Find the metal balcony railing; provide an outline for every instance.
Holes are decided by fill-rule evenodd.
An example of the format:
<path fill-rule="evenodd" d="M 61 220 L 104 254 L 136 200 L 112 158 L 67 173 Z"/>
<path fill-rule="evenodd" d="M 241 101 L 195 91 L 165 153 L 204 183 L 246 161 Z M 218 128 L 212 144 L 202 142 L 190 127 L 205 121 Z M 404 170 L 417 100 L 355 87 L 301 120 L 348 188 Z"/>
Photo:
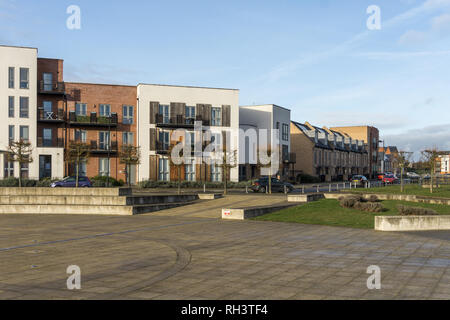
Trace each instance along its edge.
<path fill-rule="evenodd" d="M 38 87 L 39 93 L 44 94 L 65 94 L 65 83 L 63 82 L 47 82 L 42 80 L 40 81 L 39 82 Z"/>
<path fill-rule="evenodd" d="M 97 112 L 91 112 L 89 116 L 87 115 L 77 115 L 73 110 L 69 114 L 69 120 L 70 124 L 84 126 L 82 125 L 99 126 L 117 126 L 118 122 L 118 118 L 117 113 L 112 113 L 111 116 L 97 116 Z"/>

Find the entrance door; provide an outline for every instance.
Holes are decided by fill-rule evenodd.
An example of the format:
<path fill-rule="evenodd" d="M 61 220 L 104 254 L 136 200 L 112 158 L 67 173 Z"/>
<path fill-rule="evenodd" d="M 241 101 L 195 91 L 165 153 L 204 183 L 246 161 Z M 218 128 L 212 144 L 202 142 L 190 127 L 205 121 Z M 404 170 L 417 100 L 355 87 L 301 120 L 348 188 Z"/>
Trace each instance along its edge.
<path fill-rule="evenodd" d="M 40 179 L 47 178 L 51 178 L 52 176 L 51 159 L 51 155 L 40 155 L 39 158 L 39 177 Z"/>

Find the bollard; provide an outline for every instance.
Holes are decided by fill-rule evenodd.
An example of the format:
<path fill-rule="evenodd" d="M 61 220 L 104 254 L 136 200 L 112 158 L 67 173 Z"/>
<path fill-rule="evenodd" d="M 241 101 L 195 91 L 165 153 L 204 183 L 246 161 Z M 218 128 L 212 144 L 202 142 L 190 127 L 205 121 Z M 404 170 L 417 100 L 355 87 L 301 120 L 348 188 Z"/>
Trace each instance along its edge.
<path fill-rule="evenodd" d="M 284 187 L 284 193 L 287 194 L 287 189 L 285 184 Z"/>
<path fill-rule="evenodd" d="M 206 193 L 206 184 L 204 184 L 203 188 L 203 192 Z"/>
<path fill-rule="evenodd" d="M 332 187 L 330 183 L 329 185 L 329 192 L 333 191 L 332 190 Z"/>
<path fill-rule="evenodd" d="M 317 185 L 317 193 L 319 193 L 319 185 Z"/>
<path fill-rule="evenodd" d="M 305 186 L 302 186 L 302 192 L 304 195 L 305 191 Z"/>
<path fill-rule="evenodd" d="M 246 192 L 248 195 L 248 186 L 246 186 Z"/>

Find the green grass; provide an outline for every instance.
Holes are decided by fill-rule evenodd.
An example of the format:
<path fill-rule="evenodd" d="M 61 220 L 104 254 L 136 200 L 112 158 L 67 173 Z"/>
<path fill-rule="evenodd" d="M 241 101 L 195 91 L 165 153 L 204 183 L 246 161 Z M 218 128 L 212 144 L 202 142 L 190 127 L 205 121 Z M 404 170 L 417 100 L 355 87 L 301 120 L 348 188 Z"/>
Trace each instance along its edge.
<path fill-rule="evenodd" d="M 413 195 L 435 197 L 446 198 L 450 198 L 450 185 L 443 185 L 439 188 L 433 187 L 433 193 L 430 193 L 430 188 L 423 188 L 419 185 L 404 185 L 404 193 L 400 192 L 400 188 L 399 184 L 394 186 L 391 186 L 375 188 L 365 189 L 353 189 L 347 192 L 356 193 L 372 193 L 395 194 L 400 194 Z"/>
<path fill-rule="evenodd" d="M 266 221 L 287 222 L 297 223 L 348 227 L 357 228 L 374 228 L 374 216 L 379 215 L 399 215 L 396 206 L 400 204 L 411 206 L 429 208 L 434 210 L 440 214 L 446 214 L 450 215 L 450 206 L 433 204 L 417 203 L 402 201 L 387 200 L 381 202 L 387 211 L 380 213 L 370 213 L 348 208 L 342 208 L 337 200 L 328 199 L 324 199 L 315 202 L 311 202 L 307 204 L 289 208 L 281 211 L 254 218 L 252 220 Z"/>

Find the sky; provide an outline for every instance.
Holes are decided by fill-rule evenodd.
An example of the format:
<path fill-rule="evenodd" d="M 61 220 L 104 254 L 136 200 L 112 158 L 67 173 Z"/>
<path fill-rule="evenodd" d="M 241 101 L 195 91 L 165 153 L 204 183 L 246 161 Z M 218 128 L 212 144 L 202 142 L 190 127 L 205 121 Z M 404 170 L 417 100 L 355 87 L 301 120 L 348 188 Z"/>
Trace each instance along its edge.
<path fill-rule="evenodd" d="M 380 129 L 380 134 L 386 145 L 397 145 L 401 150 L 417 152 L 431 146 L 450 151 L 450 0 L 270 0 L 238 0 L 220 1 L 216 0 L 164 1 L 132 0 L 124 1 L 106 0 L 0 0 L 0 44 L 38 47 L 40 57 L 65 59 L 65 81 L 127 84 L 150 83 L 215 87 L 240 89 L 240 105 L 275 104 L 291 109 L 291 119 L 300 122 L 308 121 L 317 126 L 372 125 Z M 81 29 L 69 30 L 65 23 L 70 16 L 66 9 L 71 5 L 78 5 L 81 11 Z M 372 5 L 380 7 L 381 30 L 369 30 L 367 8 Z"/>

